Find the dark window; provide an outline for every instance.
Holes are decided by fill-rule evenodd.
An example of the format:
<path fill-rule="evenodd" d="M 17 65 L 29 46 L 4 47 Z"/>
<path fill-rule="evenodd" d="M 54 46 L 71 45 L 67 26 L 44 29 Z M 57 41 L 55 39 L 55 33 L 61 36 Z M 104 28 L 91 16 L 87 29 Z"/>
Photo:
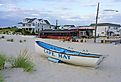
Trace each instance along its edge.
<path fill-rule="evenodd" d="M 28 26 L 31 26 L 31 24 L 28 24 Z"/>
<path fill-rule="evenodd" d="M 39 24 L 38 22 L 38 26 L 39 28 Z"/>
<path fill-rule="evenodd" d="M 34 26 L 35 26 L 34 22 L 33 25 Z"/>
<path fill-rule="evenodd" d="M 25 26 L 25 24 L 22 25 Z"/>

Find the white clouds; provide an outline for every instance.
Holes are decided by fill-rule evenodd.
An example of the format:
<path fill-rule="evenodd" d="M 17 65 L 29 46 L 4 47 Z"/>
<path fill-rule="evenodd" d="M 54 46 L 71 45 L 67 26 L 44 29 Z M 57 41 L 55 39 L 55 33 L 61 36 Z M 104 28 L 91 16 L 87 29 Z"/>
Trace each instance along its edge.
<path fill-rule="evenodd" d="M 3 6 L 5 4 L 0 4 L 0 6 Z"/>
<path fill-rule="evenodd" d="M 61 0 L 34 0 L 36 1 L 31 0 L 0 0 L 0 15 L 3 15 L 0 18 L 6 18 L 6 19 L 11 17 L 12 18 L 17 18 L 32 17 L 45 18 L 55 20 L 53 19 L 58 19 L 62 21 L 63 20 L 67 22 L 67 21 L 76 23 L 77 22 L 81 21 L 83 25 L 83 21 L 84 22 L 88 24 L 95 21 L 96 10 L 97 2 L 100 2 L 100 11 L 104 9 L 110 9 L 108 8 L 115 9 L 119 7 L 116 5 L 118 4 L 113 1 L 120 2 L 120 0 L 93 0 Z M 111 12 L 111 13 L 105 12 L 107 13 L 99 13 L 100 18 L 99 20 L 103 22 L 104 21 L 110 22 L 109 19 L 114 19 L 116 18 L 118 20 L 111 20 L 114 21 L 118 21 L 120 22 L 121 18 L 120 20 L 117 16 L 121 17 L 118 13 L 116 17 L 116 14 Z M 24 3 L 25 2 L 26 2 L 28 1 L 28 3 Z M 119 6 L 121 4 L 119 3 L 118 3 Z M 115 3 L 115 7 L 114 4 L 114 2 Z M 24 4 L 22 4 L 23 2 Z"/>

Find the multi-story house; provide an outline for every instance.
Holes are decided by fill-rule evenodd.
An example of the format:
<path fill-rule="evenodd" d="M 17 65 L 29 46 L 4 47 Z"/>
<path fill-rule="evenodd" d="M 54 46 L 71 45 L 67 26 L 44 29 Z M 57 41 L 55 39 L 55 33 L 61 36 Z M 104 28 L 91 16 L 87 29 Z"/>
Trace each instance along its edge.
<path fill-rule="evenodd" d="M 97 29 L 96 36 L 111 36 L 120 35 L 120 31 L 119 31 L 121 27 L 121 25 L 117 24 L 107 23 L 98 23 L 97 25 Z M 89 25 L 95 27 L 95 24 L 94 24 Z M 94 33 L 93 32 L 93 34 L 94 34 Z"/>
<path fill-rule="evenodd" d="M 48 20 L 41 19 L 33 18 L 27 18 L 23 19 L 23 21 L 18 23 L 19 24 L 19 28 L 24 29 L 31 32 L 35 32 L 35 33 L 40 31 L 43 30 L 47 30 L 51 29 L 51 26 L 49 22 L 48 21 Z"/>

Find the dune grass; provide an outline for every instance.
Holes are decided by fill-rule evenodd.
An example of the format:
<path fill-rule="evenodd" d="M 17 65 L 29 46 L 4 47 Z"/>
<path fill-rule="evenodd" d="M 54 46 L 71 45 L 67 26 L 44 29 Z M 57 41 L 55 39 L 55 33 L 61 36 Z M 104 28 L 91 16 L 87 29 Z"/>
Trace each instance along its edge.
<path fill-rule="evenodd" d="M 29 57 L 27 53 L 28 53 L 27 50 L 24 50 L 22 53 L 21 51 L 19 56 L 15 58 L 16 57 L 12 58 L 12 61 L 10 62 L 12 66 L 12 68 L 23 68 L 23 70 L 27 72 L 31 72 L 33 69 L 34 65 L 31 61 L 31 59 Z"/>
<path fill-rule="evenodd" d="M 4 82 L 4 79 L 2 75 L 0 73 L 0 82 Z"/>
<path fill-rule="evenodd" d="M 6 62 L 6 56 L 1 54 L 0 55 L 0 70 L 4 68 L 5 60 Z"/>

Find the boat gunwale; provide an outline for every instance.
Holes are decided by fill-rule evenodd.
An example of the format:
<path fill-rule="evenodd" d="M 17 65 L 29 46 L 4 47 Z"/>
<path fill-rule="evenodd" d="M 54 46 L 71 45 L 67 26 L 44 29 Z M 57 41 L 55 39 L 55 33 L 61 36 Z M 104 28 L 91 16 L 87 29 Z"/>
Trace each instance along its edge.
<path fill-rule="evenodd" d="M 78 56 L 78 57 L 90 57 L 90 58 L 99 58 L 104 55 L 98 55 L 98 54 L 95 54 L 95 56 L 94 55 L 91 56 L 91 55 L 77 55 L 75 54 L 75 55 L 73 54 L 64 53 L 64 52 L 58 52 L 55 50 L 48 49 L 43 47 L 43 46 L 41 46 L 43 48 L 56 53 L 61 53 L 61 54 L 71 55 L 71 56 Z M 52 45 L 41 41 L 38 41 L 46 44 L 51 46 L 54 46 L 65 50 L 68 50 L 68 49 L 65 49 L 66 48 L 59 47 L 55 45 Z M 72 52 L 78 52 L 79 51 L 69 50 L 69 51 L 72 51 Z M 82 53 L 81 51 L 80 53 L 82 53 L 82 54 L 91 54 L 91 53 Z M 36 40 L 37 45 L 38 44 Z M 40 45 L 39 45 L 40 46 Z"/>

